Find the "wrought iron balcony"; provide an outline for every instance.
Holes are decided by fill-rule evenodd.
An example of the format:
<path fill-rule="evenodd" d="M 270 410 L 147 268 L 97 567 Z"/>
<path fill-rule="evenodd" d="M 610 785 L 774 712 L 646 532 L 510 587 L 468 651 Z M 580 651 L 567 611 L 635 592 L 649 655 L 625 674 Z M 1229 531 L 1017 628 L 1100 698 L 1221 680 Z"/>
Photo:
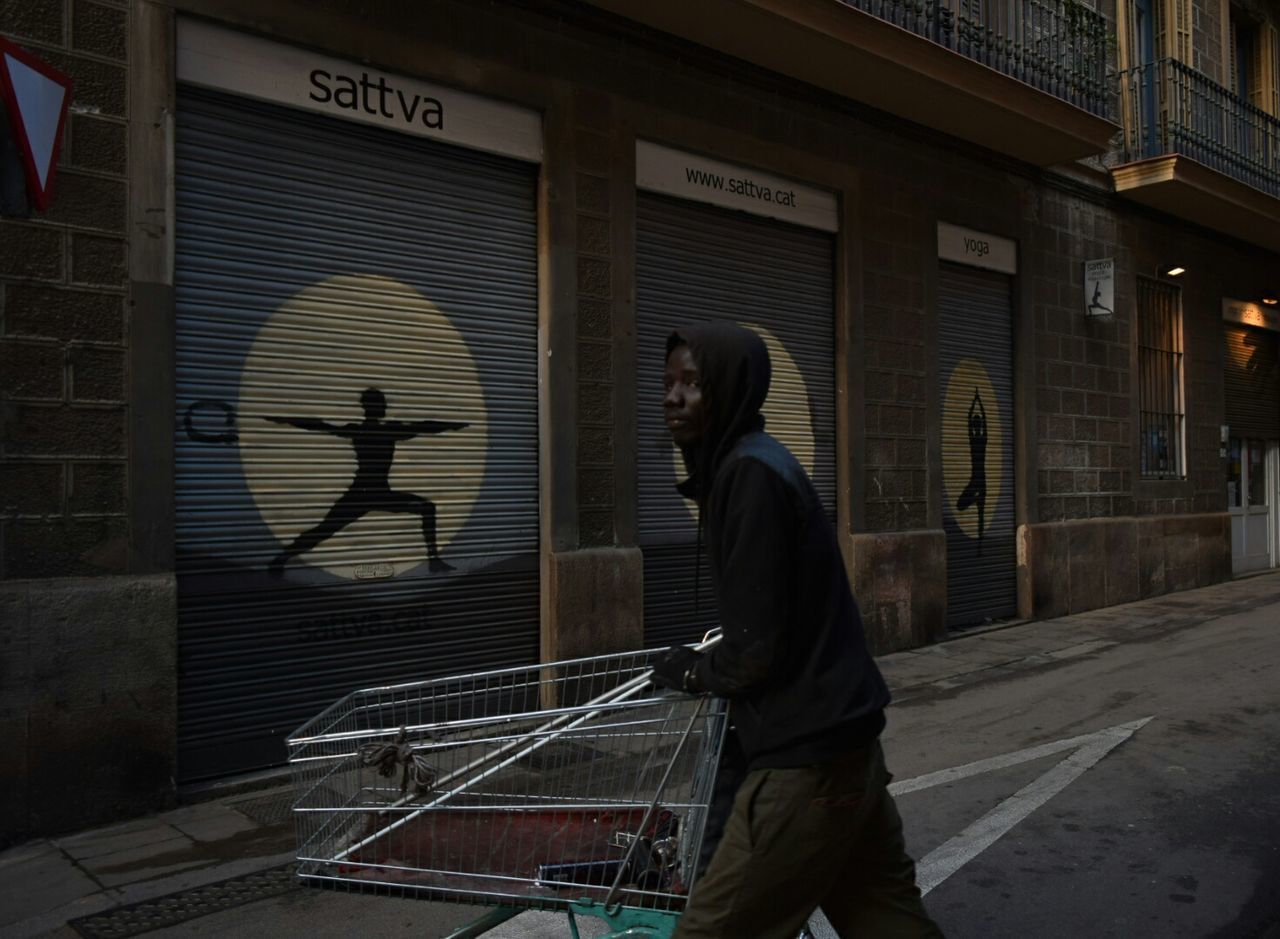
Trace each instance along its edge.
<path fill-rule="evenodd" d="M 1107 69 L 1110 26 L 1091 6 L 1097 0 L 584 0 L 592 6 L 821 89 L 913 123 L 1038 166 L 1053 166 L 1109 152 L 1116 132 L 1114 73 Z"/>
<path fill-rule="evenodd" d="M 1125 115 L 1126 163 L 1172 155 L 1182 156 L 1276 198 L 1280 198 L 1280 121 L 1177 60 L 1165 59 L 1120 73 Z"/>
<path fill-rule="evenodd" d="M 1074 0 L 839 0 L 846 5 L 875 16 L 1099 116 L 1107 118 L 1110 104 L 1106 70 L 1108 24 L 1101 14 Z"/>

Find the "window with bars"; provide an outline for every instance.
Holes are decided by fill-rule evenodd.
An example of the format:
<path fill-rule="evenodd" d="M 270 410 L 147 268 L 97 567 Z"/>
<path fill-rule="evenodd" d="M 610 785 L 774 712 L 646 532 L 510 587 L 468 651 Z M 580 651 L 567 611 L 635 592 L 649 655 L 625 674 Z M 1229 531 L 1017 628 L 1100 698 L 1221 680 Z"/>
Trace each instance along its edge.
<path fill-rule="evenodd" d="M 1140 452 L 1140 471 L 1142 476 L 1152 478 L 1185 478 L 1183 350 L 1181 299 L 1179 287 L 1161 281 L 1140 277 L 1138 281 L 1138 307 L 1137 311 L 1139 338 L 1138 361 Z"/>

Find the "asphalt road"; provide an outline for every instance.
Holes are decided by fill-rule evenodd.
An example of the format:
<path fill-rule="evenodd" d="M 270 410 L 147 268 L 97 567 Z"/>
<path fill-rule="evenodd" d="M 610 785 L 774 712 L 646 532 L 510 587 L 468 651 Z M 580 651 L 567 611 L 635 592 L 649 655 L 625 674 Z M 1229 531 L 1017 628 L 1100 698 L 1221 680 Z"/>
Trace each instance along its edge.
<path fill-rule="evenodd" d="M 1149 630 L 1143 641 L 1108 647 L 1095 654 L 957 690 L 914 698 L 895 707 L 886 751 L 898 780 L 1151 718 L 1087 769 L 1060 765 L 1081 747 L 902 795 L 899 800 L 911 849 L 926 872 L 930 854 L 965 833 L 979 845 L 1031 803 L 1040 804 L 930 891 L 925 902 L 949 937 L 1205 937 L 1239 939 L 1280 935 L 1280 604 L 1174 631 Z M 1054 771 L 1067 785 L 1041 801 L 1035 784 Z"/>
<path fill-rule="evenodd" d="M 1111 642 L 1102 631 L 1080 634 L 1079 653 L 989 675 L 948 690 L 931 683 L 901 693 L 891 712 L 885 745 L 908 835 L 930 910 L 951 939 L 1122 937 L 1126 939 L 1280 939 L 1280 603 L 1187 626 L 1145 626 Z M 295 889 L 276 896 L 146 933 L 156 937 L 220 937 L 441 936 L 479 912 L 447 904 Z M 489 934 L 494 939 L 549 939 L 570 935 L 563 917 L 528 913 Z M 986 634 L 984 643 L 1025 643 L 1030 652 L 1048 629 L 1070 628 L 1067 620 Z M 583 921 L 582 937 L 600 934 Z"/>

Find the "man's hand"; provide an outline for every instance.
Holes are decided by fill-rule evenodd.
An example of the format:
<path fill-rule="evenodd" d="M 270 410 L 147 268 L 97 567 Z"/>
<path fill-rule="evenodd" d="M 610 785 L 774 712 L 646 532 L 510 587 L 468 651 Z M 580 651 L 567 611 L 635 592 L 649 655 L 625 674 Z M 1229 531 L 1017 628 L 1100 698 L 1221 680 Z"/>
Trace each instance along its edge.
<path fill-rule="evenodd" d="M 662 654 L 654 663 L 652 681 L 656 685 L 692 694 L 698 694 L 703 691 L 697 682 L 695 667 L 702 655 L 688 647 L 676 646 Z"/>

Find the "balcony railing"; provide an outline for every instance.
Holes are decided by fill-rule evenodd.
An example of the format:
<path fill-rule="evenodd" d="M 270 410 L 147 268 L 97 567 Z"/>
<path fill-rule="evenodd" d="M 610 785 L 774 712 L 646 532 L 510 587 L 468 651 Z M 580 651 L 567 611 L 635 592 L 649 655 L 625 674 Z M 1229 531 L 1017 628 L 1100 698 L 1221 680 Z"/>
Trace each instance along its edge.
<path fill-rule="evenodd" d="M 1108 117 L 1109 99 L 1106 75 L 1107 24 L 1101 14 L 1073 0 L 840 0 L 849 5 L 912 32 L 1101 117 Z"/>
<path fill-rule="evenodd" d="M 1128 161 L 1179 154 L 1280 199 L 1280 121 L 1177 60 L 1165 59 L 1121 72 L 1121 85 L 1127 107 L 1126 156 Z"/>

